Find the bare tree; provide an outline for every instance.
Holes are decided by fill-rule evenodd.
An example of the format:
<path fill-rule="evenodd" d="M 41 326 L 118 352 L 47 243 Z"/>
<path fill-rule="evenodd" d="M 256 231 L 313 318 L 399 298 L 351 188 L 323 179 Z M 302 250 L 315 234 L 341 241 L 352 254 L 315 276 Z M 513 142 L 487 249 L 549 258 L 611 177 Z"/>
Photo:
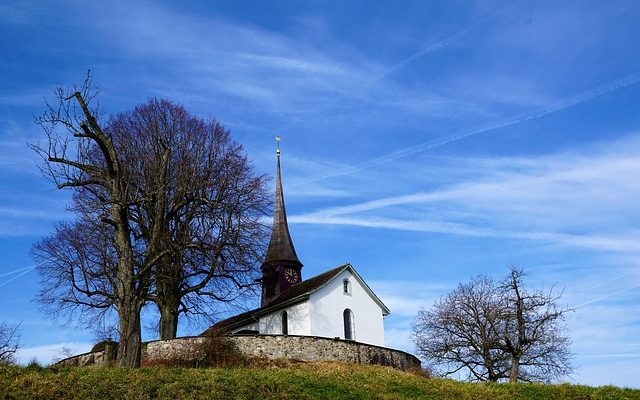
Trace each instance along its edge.
<path fill-rule="evenodd" d="M 110 122 L 111 134 L 120 146 L 128 164 L 139 166 L 139 185 L 148 200 L 136 204 L 131 211 L 139 237 L 146 243 L 159 236 L 163 247 L 170 251 L 153 266 L 153 283 L 149 299 L 158 306 L 160 313 L 159 329 L 162 340 L 176 337 L 179 314 L 194 315 L 212 312 L 211 302 L 231 302 L 254 285 L 268 232 L 260 220 L 268 211 L 269 199 L 264 176 L 256 176 L 240 145 L 232 140 L 229 132 L 216 121 L 205 121 L 191 115 L 182 107 L 165 100 L 152 99 L 133 110 L 116 116 Z"/>
<path fill-rule="evenodd" d="M 118 315 L 119 348 L 117 364 L 123 366 L 139 366 L 140 348 L 140 312 L 146 302 L 153 301 L 161 312 L 160 329 L 162 338 L 175 337 L 179 315 L 204 312 L 207 308 L 198 300 L 203 297 L 221 301 L 231 301 L 253 283 L 267 236 L 265 228 L 260 222 L 268 203 L 264 177 L 256 177 L 242 149 L 219 123 L 192 117 L 181 107 L 164 100 L 151 100 L 130 112 L 117 115 L 104 124 L 98 123 L 97 110 L 91 108 L 90 76 L 83 86 L 68 95 L 61 90 L 57 91 L 58 103 L 37 120 L 47 135 L 47 144 L 31 146 L 43 159 L 42 171 L 60 188 L 72 188 L 74 192 L 73 210 L 79 217 L 72 223 L 60 224 L 53 235 L 34 246 L 34 254 L 43 263 L 39 269 L 43 283 L 39 298 L 42 305 L 53 314 L 77 311 L 91 323 L 102 320 L 108 310 L 115 309 Z M 72 142 L 69 133 L 78 140 Z"/>
<path fill-rule="evenodd" d="M 110 299 L 118 314 L 120 340 L 118 350 L 117 366 L 137 367 L 140 363 L 141 339 L 140 311 L 146 300 L 150 284 L 151 266 L 166 253 L 157 240 L 146 249 L 144 263 L 135 263 L 131 207 L 142 199 L 128 171 L 135 166 L 125 166 L 111 136 L 103 130 L 98 120 L 98 110 L 90 108 L 93 95 L 90 91 L 90 76 L 83 85 L 66 94 L 61 88 L 56 91 L 58 105 L 50 105 L 42 116 L 35 120 L 47 134 L 47 143 L 43 145 L 36 144 L 31 146 L 44 160 L 41 169 L 59 188 L 72 188 L 78 191 L 85 191 L 92 194 L 95 207 L 94 214 L 99 215 L 99 221 L 111 227 L 113 234 L 113 245 L 117 255 L 114 273 L 111 277 L 113 284 L 113 292 Z M 83 295 L 91 301 L 81 306 L 90 306 L 93 302 L 94 292 L 89 284 Z M 67 277 L 73 290 L 77 287 L 75 278 L 85 272 L 81 271 L 79 275 L 72 274 Z M 73 294 L 61 302 L 73 301 Z M 40 271 L 46 272 L 47 268 L 41 266 Z"/>
<path fill-rule="evenodd" d="M 19 347 L 19 324 L 15 326 L 11 326 L 4 322 L 0 322 L 0 364 L 10 364 L 15 362 L 15 355 Z"/>
<path fill-rule="evenodd" d="M 565 309 L 559 309 L 556 303 L 561 296 L 553 293 L 553 289 L 546 294 L 542 291 L 528 291 L 523 288 L 522 279 L 525 275 L 521 269 L 512 267 L 509 276 L 501 282 L 496 282 L 485 276 L 478 276 L 466 284 L 460 284 L 457 289 L 438 300 L 430 310 L 421 309 L 412 325 L 413 331 L 412 338 L 417 347 L 419 354 L 432 364 L 439 367 L 443 375 L 452 375 L 464 372 L 468 373 L 467 379 L 475 381 L 550 381 L 571 372 L 569 345 L 562 322 Z"/>
<path fill-rule="evenodd" d="M 527 291 L 523 286 L 523 279 L 526 275 L 522 269 L 515 267 L 511 267 L 510 274 L 501 284 L 502 298 L 501 302 L 504 309 L 503 325 L 502 350 L 510 356 L 510 364 L 509 381 L 514 383 L 520 381 L 548 381 L 571 372 L 569 340 L 565 335 L 562 323 L 566 309 L 561 309 L 556 305 L 562 294 L 551 289 L 546 293 L 541 290 Z"/>
<path fill-rule="evenodd" d="M 412 338 L 417 347 L 419 354 L 432 364 L 439 367 L 444 376 L 457 374 L 462 371 L 468 373 L 468 380 L 495 382 L 505 377 L 509 369 L 507 356 L 500 349 L 500 339 L 501 309 L 500 298 L 496 296 L 496 283 L 486 276 L 479 276 L 472 279 L 469 283 L 461 284 L 452 292 L 446 295 L 436 302 L 430 310 L 421 309 L 412 325 L 413 331 Z"/>

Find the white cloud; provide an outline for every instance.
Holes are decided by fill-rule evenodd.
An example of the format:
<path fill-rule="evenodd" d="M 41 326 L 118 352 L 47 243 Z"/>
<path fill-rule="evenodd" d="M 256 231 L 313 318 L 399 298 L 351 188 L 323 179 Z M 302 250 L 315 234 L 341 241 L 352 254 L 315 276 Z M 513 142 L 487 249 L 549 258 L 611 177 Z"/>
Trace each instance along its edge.
<path fill-rule="evenodd" d="M 467 165 L 470 170 L 481 171 L 464 176 L 445 186 L 432 191 L 382 198 L 354 204 L 320 209 L 309 213 L 290 216 L 290 223 L 330 224 L 451 234 L 464 236 L 541 241 L 566 246 L 635 254 L 640 251 L 637 245 L 640 235 L 634 220 L 640 217 L 640 186 L 633 176 L 640 174 L 639 137 L 633 136 L 621 142 L 603 145 L 599 148 L 581 153 L 562 153 L 526 159 L 452 160 L 445 162 Z"/>
<path fill-rule="evenodd" d="M 449 291 L 455 284 L 448 284 L 444 282 L 430 283 L 411 281 L 389 281 L 373 280 L 368 283 L 372 289 L 383 301 L 391 310 L 394 319 L 403 318 L 414 318 L 417 314 L 419 308 L 429 306 L 443 294 Z"/>
<path fill-rule="evenodd" d="M 385 327 L 385 346 L 396 349 L 402 350 L 409 353 L 413 353 L 415 349 L 415 346 L 411 340 L 410 336 L 412 332 L 408 329 L 392 328 Z"/>
<path fill-rule="evenodd" d="M 93 344 L 89 342 L 62 342 L 52 344 L 30 347 L 20 348 L 17 353 L 17 361 L 21 364 L 26 364 L 35 359 L 42 364 L 49 364 L 58 359 L 68 357 L 64 354 L 66 349 L 71 355 L 81 354 L 89 351 Z"/>
<path fill-rule="evenodd" d="M 638 368 L 640 357 L 636 358 L 631 357 L 627 358 L 613 357 L 615 358 L 600 358 L 587 364 L 585 359 L 580 365 L 572 377 L 579 383 L 589 382 L 587 383 L 592 386 L 609 385 L 615 385 L 623 387 L 627 387 L 638 388 Z"/>

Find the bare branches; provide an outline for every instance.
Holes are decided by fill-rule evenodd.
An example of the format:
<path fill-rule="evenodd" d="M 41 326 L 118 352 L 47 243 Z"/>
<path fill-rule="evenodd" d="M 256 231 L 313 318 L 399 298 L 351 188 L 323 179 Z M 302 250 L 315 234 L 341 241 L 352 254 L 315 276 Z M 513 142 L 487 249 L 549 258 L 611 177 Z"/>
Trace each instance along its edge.
<path fill-rule="evenodd" d="M 0 322 L 0 364 L 8 364 L 16 362 L 15 355 L 19 347 L 19 324 L 15 326 L 11 326 L 4 322 Z"/>
<path fill-rule="evenodd" d="M 198 307 L 195 301 L 181 301 L 187 297 L 204 302 L 231 301 L 239 297 L 238 293 L 254 283 L 267 236 L 266 230 L 259 220 L 265 215 L 269 203 L 264 178 L 254 176 L 251 166 L 239 145 L 231 139 L 228 131 L 215 121 L 205 121 L 190 115 L 181 107 L 164 100 L 153 99 L 131 111 L 118 115 L 110 121 L 110 132 L 122 158 L 122 167 L 130 170 L 131 182 L 137 189 L 138 201 L 130 207 L 136 240 L 140 240 L 145 250 L 144 274 L 151 270 L 149 299 L 159 306 L 161 317 L 160 329 L 162 338 L 175 337 L 178 315 L 192 315 Z"/>
<path fill-rule="evenodd" d="M 561 295 L 552 288 L 546 293 L 541 290 L 525 290 L 523 286 L 523 280 L 526 274 L 522 269 L 512 266 L 509 275 L 499 286 L 502 296 L 505 326 L 503 333 L 503 343 L 502 350 L 511 356 L 511 367 L 509 378 L 510 382 L 525 381 L 550 381 L 557 377 L 571 373 L 569 345 L 569 340 L 564 336 L 562 323 L 564 315 L 569 309 L 558 309 L 557 302 Z"/>
<path fill-rule="evenodd" d="M 115 307 L 119 315 L 121 336 L 127 329 L 121 325 L 138 324 L 140 310 L 146 302 L 153 301 L 160 309 L 162 338 L 175 337 L 179 315 L 202 315 L 217 302 L 234 302 L 250 290 L 257 275 L 267 236 L 266 227 L 260 224 L 269 204 L 264 177 L 256 177 L 240 145 L 232 140 L 228 131 L 215 121 L 205 121 L 189 114 L 181 107 L 165 100 L 150 100 L 131 111 L 116 115 L 105 124 L 100 124 L 95 111 L 91 109 L 90 85 L 86 84 L 72 92 L 57 91 L 58 107 L 47 104 L 47 111 L 37 121 L 47 134 L 47 146 L 31 146 L 44 159 L 40 169 L 60 188 L 71 188 L 74 192 L 73 210 L 79 216 L 75 223 L 58 226 L 55 234 L 33 247 L 36 257 L 45 262 L 41 270 L 44 285 L 39 297 L 41 304 L 53 314 L 76 313 L 93 321 Z"/>
<path fill-rule="evenodd" d="M 44 129 L 48 145 L 35 144 L 30 147 L 42 157 L 41 171 L 53 181 L 58 188 L 72 188 L 75 192 L 74 200 L 80 217 L 76 224 L 59 227 L 55 235 L 44 240 L 34 247 L 35 256 L 44 262 L 40 269 L 44 287 L 39 296 L 42 305 L 54 314 L 77 310 L 84 314 L 99 315 L 113 306 L 118 311 L 121 338 L 117 363 L 122 366 L 138 366 L 140 362 L 140 310 L 145 301 L 148 287 L 136 274 L 137 261 L 135 243 L 131 242 L 132 230 L 128 206 L 137 200 L 130 184 L 130 176 L 121 170 L 119 153 L 109 134 L 105 133 L 98 122 L 98 108 L 91 108 L 91 76 L 89 73 L 83 85 L 67 93 L 62 89 L 56 90 L 57 107 L 47 103 L 47 109 L 35 122 Z M 74 144 L 70 138 L 77 139 Z"/>
<path fill-rule="evenodd" d="M 550 381 L 571 372 L 569 342 L 564 333 L 562 322 L 563 315 L 567 310 L 558 309 L 556 303 L 560 295 L 551 290 L 547 294 L 540 290 L 528 291 L 521 285 L 525 273 L 513 266 L 508 277 L 497 283 L 485 276 L 476 277 L 466 284 L 460 284 L 457 289 L 437 301 L 430 310 L 421 309 L 413 325 L 413 339 L 420 354 L 430 363 L 441 366 L 442 375 L 457 375 L 463 371 L 467 371 L 469 380 L 480 381 Z"/>
<path fill-rule="evenodd" d="M 439 363 L 445 367 L 444 375 L 450 375 L 464 369 L 468 372 L 471 380 L 494 381 L 503 378 L 508 369 L 506 357 L 496 351 L 500 339 L 496 331 L 499 316 L 496 311 L 499 305 L 494 295 L 495 284 L 489 277 L 476 277 L 470 283 L 459 285 L 457 289 L 439 300 L 430 311 L 422 309 L 413 325 L 413 338 L 418 348 L 418 352 L 428 360 Z"/>

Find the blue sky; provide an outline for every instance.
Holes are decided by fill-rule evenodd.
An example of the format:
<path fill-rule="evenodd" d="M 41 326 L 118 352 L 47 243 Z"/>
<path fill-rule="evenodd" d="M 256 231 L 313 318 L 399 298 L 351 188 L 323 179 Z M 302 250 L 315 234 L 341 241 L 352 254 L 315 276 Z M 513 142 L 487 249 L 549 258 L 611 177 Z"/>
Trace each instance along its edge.
<path fill-rule="evenodd" d="M 0 320 L 22 324 L 22 360 L 51 360 L 63 346 L 83 352 L 94 342 L 93 333 L 45 319 L 32 300 L 39 283 L 28 251 L 34 242 L 51 232 L 54 222 L 68 218 L 69 193 L 57 191 L 40 175 L 27 144 L 43 137 L 32 121 L 56 86 L 80 82 L 91 68 L 105 113 L 124 111 L 154 95 L 180 102 L 195 114 L 219 119 L 245 147 L 258 172 L 274 174 L 274 135 L 283 135 L 283 179 L 292 235 L 307 278 L 347 261 L 353 264 L 393 312 L 386 320 L 387 346 L 413 351 L 408 335 L 415 312 L 478 273 L 501 278 L 511 263 L 526 269 L 532 287 L 564 287 L 563 304 L 576 309 L 567 319 L 577 371 L 567 381 L 596 385 L 611 383 L 636 387 L 640 368 L 640 29 L 640 8 L 635 1 L 513 1 L 287 2 L 220 1 L 213 5 L 195 1 L 133 2 L 34 1 L 2 2 L 0 15 Z M 180 334 L 198 333 L 199 327 L 181 325 Z"/>

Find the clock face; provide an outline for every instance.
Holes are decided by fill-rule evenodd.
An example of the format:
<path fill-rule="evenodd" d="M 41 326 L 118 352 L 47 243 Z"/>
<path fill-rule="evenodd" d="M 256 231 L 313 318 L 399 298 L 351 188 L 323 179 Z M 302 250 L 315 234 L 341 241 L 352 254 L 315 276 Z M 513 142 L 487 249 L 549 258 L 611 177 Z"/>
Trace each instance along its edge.
<path fill-rule="evenodd" d="M 284 274 L 285 280 L 290 283 L 294 283 L 298 281 L 298 272 L 293 269 L 287 269 Z"/>

